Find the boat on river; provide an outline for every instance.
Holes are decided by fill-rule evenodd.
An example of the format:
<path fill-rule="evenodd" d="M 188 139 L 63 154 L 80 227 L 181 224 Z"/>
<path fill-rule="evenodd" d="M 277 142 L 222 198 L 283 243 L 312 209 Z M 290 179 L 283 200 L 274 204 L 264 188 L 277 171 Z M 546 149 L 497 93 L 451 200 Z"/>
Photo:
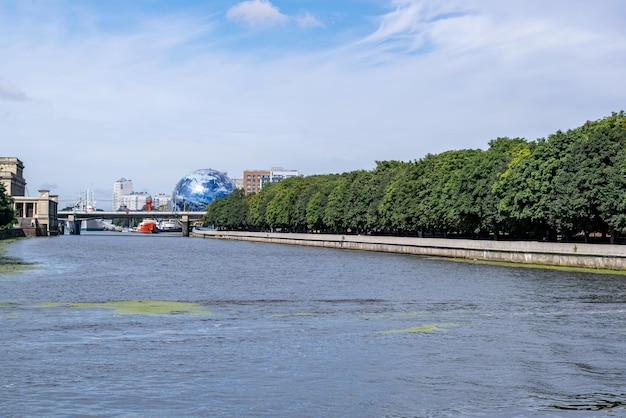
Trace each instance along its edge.
<path fill-rule="evenodd" d="M 130 229 L 130 232 L 145 233 L 157 233 L 159 232 L 158 223 L 157 221 L 151 218 L 145 218 L 139 224 L 136 228 Z"/>
<path fill-rule="evenodd" d="M 180 221 L 176 219 L 164 219 L 159 221 L 157 225 L 160 232 L 181 232 L 182 230 L 182 225 Z"/>
<path fill-rule="evenodd" d="M 87 189 L 84 193 L 80 193 L 78 200 L 74 204 L 72 208 L 73 212 L 78 215 L 82 213 L 91 213 L 97 211 L 94 197 L 94 193 Z M 105 226 L 102 219 L 84 219 L 81 223 L 81 230 L 86 231 L 104 231 Z"/>

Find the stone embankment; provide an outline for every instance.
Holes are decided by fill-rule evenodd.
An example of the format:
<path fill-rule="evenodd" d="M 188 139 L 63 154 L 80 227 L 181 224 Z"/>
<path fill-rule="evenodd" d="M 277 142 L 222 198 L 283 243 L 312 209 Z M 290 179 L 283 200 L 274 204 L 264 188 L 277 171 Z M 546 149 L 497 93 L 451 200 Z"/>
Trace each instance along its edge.
<path fill-rule="evenodd" d="M 279 233 L 204 230 L 194 230 L 193 236 L 203 238 L 239 240 L 247 241 L 371 251 L 397 253 L 487 261 L 583 268 L 615 270 L 626 270 L 626 246 L 620 245 L 518 241 L 501 241 L 403 237 L 347 235 Z"/>
<path fill-rule="evenodd" d="M 25 232 L 21 229 L 4 229 L 0 230 L 0 240 L 13 238 L 24 237 L 26 236 Z"/>

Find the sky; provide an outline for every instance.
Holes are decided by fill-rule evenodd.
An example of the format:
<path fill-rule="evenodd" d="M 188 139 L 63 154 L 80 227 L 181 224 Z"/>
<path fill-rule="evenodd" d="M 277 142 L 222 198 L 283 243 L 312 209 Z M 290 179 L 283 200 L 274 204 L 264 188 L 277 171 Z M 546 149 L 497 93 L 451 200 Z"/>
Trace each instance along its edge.
<path fill-rule="evenodd" d="M 95 192 L 98 209 L 110 210 L 113 183 L 120 178 L 132 179 L 135 191 L 170 194 L 180 178 L 198 168 L 213 168 L 240 179 L 244 170 L 278 167 L 311 175 L 374 169 L 377 160 L 411 161 L 452 149 L 487 148 L 490 140 L 500 137 L 544 138 L 558 130 L 567 130 L 626 108 L 626 3 L 622 0 L 255 0 L 237 1 L 215 0 L 0 0 L 0 156 L 19 158 L 23 163 L 29 196 L 44 188 L 59 196 L 60 207 L 72 202 L 87 188 Z"/>

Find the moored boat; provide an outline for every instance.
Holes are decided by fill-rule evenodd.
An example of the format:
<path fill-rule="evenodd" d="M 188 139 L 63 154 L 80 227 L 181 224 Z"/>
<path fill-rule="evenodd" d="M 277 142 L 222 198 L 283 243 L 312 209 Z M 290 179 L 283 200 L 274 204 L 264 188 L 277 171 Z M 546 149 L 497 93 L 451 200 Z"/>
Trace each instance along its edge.
<path fill-rule="evenodd" d="M 97 210 L 95 204 L 94 193 L 87 189 L 85 193 L 81 193 L 78 199 L 73 205 L 72 209 L 76 214 L 96 212 Z M 81 230 L 86 231 L 103 231 L 105 227 L 102 219 L 84 219 L 81 223 Z"/>
<path fill-rule="evenodd" d="M 176 219 L 163 219 L 165 220 L 160 220 L 157 225 L 160 232 L 181 232 L 182 230 L 182 224 Z"/>
<path fill-rule="evenodd" d="M 159 231 L 158 224 L 156 220 L 150 218 L 146 218 L 135 228 L 130 230 L 130 232 L 147 233 L 158 233 Z"/>
<path fill-rule="evenodd" d="M 102 231 L 106 228 L 105 227 L 102 220 L 100 219 L 86 219 L 82 221 L 81 226 L 81 230 L 86 231 Z"/>

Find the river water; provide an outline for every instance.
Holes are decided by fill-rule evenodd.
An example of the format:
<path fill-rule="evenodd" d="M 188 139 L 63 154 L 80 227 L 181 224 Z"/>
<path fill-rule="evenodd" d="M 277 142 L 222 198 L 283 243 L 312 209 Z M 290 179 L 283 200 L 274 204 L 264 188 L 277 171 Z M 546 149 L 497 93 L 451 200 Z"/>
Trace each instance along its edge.
<path fill-rule="evenodd" d="M 0 416 L 115 416 L 408 417 L 625 416 L 626 408 L 626 276 L 463 263 L 404 255 L 152 235 L 113 233 L 85 233 L 79 236 L 19 240 L 8 245 L 7 255 L 35 262 L 35 268 L 16 275 L 0 275 Z"/>

